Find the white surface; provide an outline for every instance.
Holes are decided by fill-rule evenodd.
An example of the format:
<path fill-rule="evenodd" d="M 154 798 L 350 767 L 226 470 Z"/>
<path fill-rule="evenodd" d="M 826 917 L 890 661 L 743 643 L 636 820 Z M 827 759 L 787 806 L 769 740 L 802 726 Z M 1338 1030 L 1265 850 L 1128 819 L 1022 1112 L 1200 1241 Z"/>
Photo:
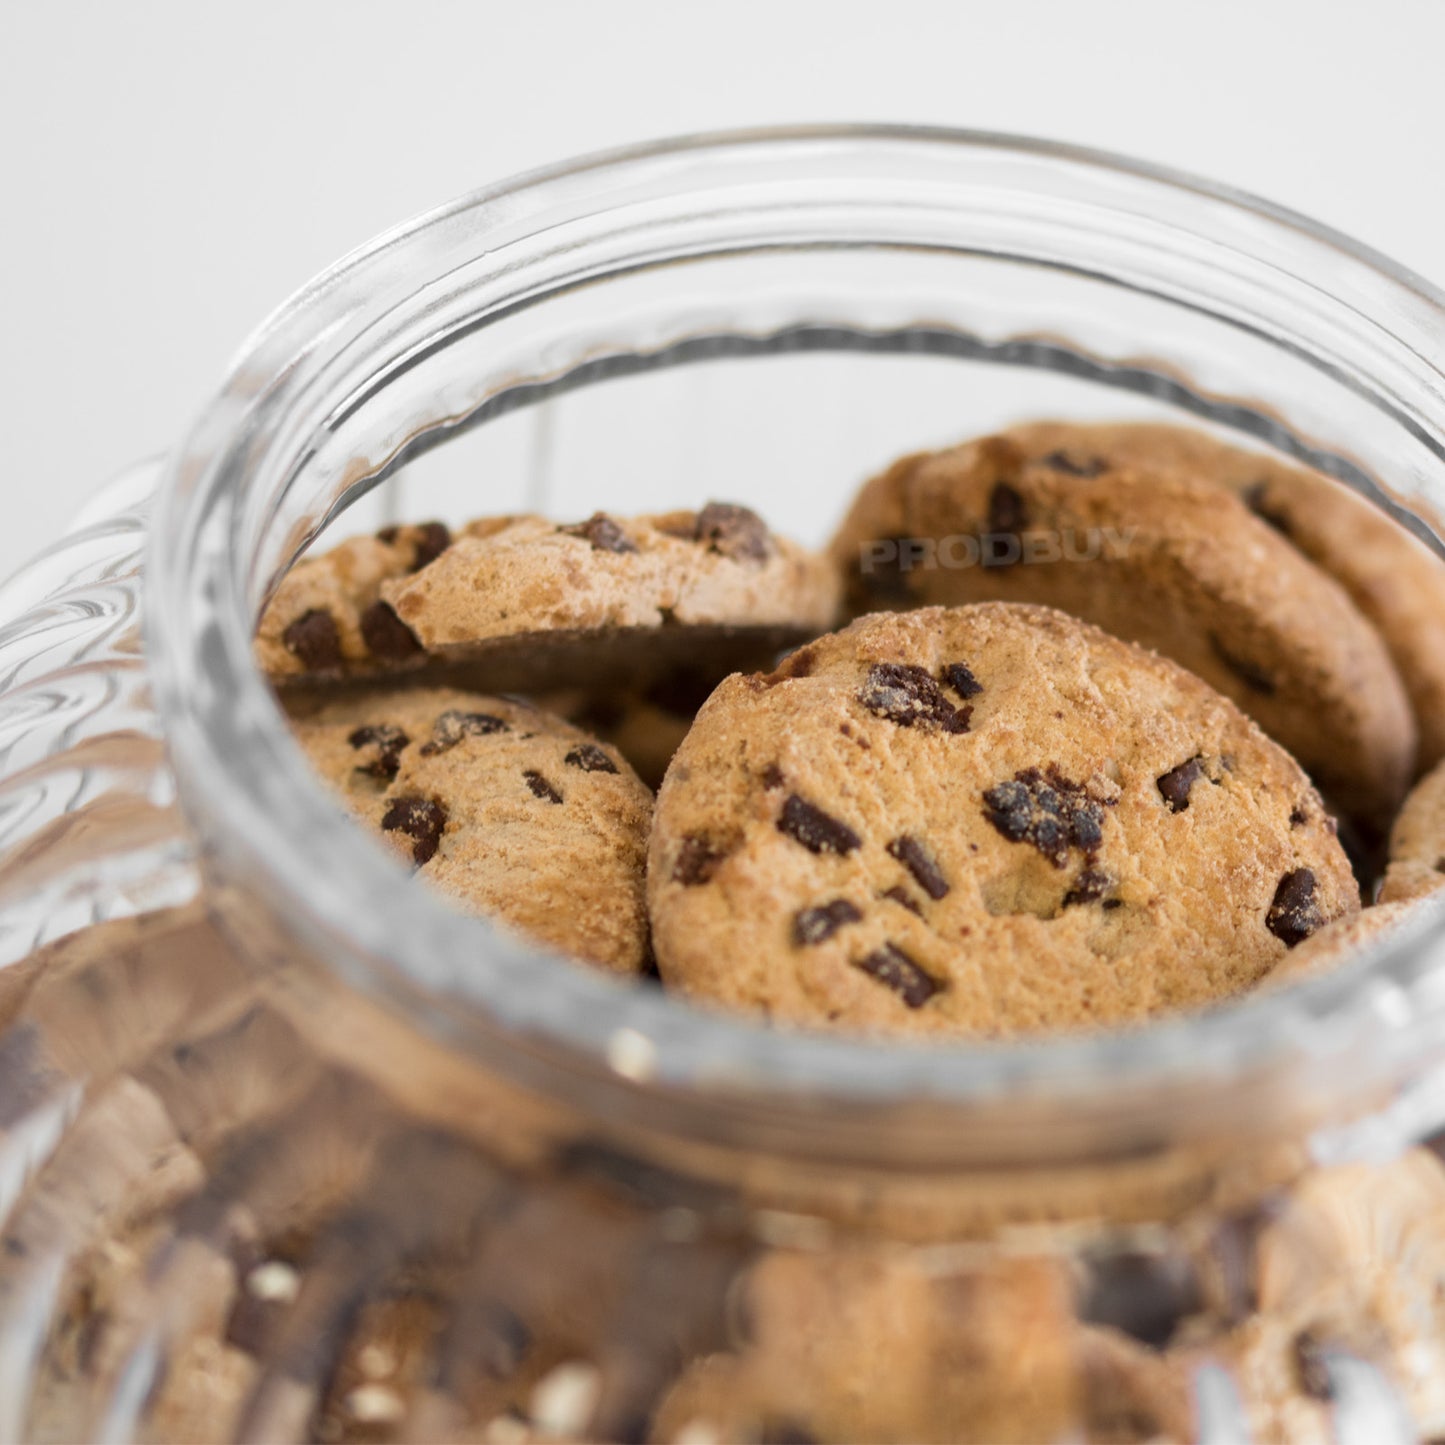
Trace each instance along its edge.
<path fill-rule="evenodd" d="M 100 480 L 143 454 L 167 448 L 181 433 L 251 328 L 307 277 L 379 230 L 481 183 L 576 152 L 681 131 L 798 120 L 895 120 L 997 128 L 1119 149 L 1229 181 L 1338 225 L 1432 278 L 1445 282 L 1445 193 L 1438 162 L 1445 131 L 1445 4 L 1437 0 L 1219 0 L 1208 5 L 1116 0 L 873 0 L 738 0 L 712 5 L 663 0 L 361 3 L 264 0 L 228 7 L 132 0 L 122 5 L 0 0 L 0 120 L 5 204 L 0 302 L 6 468 L 0 574 L 56 533 Z"/>

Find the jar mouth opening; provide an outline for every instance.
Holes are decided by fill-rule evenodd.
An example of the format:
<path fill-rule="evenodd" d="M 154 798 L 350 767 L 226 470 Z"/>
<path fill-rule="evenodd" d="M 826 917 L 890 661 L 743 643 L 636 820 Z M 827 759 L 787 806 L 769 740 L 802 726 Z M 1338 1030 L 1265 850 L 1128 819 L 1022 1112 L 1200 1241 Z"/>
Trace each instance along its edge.
<path fill-rule="evenodd" d="M 843 126 L 797 128 L 686 138 L 572 161 L 482 190 L 396 229 L 342 260 L 284 305 L 248 342 L 230 377 L 168 466 L 148 561 L 148 624 L 153 676 L 184 801 L 209 851 L 272 903 L 283 923 L 349 987 L 402 1015 L 425 1037 L 548 1088 L 605 1087 L 600 1100 L 643 1086 L 725 1113 L 738 1099 L 814 1117 L 825 1108 L 872 1120 L 921 1101 L 940 1108 L 945 1127 L 956 1127 L 957 1111 L 1028 1100 L 1129 1117 L 1136 1142 L 1142 1130 L 1168 1131 L 1182 1089 L 1204 1093 L 1310 1059 L 1338 1058 L 1372 1028 L 1398 1038 L 1400 1059 L 1416 1058 L 1428 1032 L 1422 990 L 1445 935 L 1445 919 L 1431 916 L 1376 945 L 1367 960 L 1292 989 L 1125 1030 L 982 1044 L 835 1037 L 787 1031 L 706 1011 L 655 989 L 613 981 L 526 947 L 411 880 L 328 799 L 295 743 L 250 650 L 257 560 L 244 543 L 270 502 L 264 484 L 297 464 L 299 432 L 282 444 L 286 419 L 316 401 L 307 389 L 326 384 L 321 359 L 357 339 L 382 308 L 405 303 L 409 272 L 440 276 L 464 261 L 486 263 L 490 228 L 556 224 L 644 172 L 659 185 L 763 155 L 806 170 L 812 156 L 914 151 L 947 157 L 992 152 L 1038 166 L 1044 188 L 1050 166 L 1128 182 L 1130 189 L 1229 214 L 1272 247 L 1303 238 L 1312 254 L 1355 268 L 1378 293 L 1445 335 L 1445 295 L 1367 248 L 1262 200 L 1158 167 L 1053 143 L 985 133 L 904 127 Z M 1431 414 L 1402 417 L 1444 459 L 1445 402 Z M 1437 399 L 1445 395 L 1445 380 L 1417 348 L 1401 346 Z"/>

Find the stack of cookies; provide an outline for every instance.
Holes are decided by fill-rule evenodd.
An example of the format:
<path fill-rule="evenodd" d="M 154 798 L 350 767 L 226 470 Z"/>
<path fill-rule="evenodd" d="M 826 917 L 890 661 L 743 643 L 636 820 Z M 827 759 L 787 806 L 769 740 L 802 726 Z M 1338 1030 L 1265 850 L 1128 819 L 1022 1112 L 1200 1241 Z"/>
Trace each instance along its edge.
<path fill-rule="evenodd" d="M 807 552 L 734 503 L 631 519 L 600 512 L 572 526 L 528 516 L 391 528 L 302 561 L 281 582 L 259 625 L 256 649 L 312 762 L 353 814 L 455 902 L 576 960 L 779 1024 L 874 1034 L 993 1038 L 1135 1024 L 1332 964 L 1445 886 L 1445 565 L 1401 528 L 1327 479 L 1178 428 L 1040 423 L 897 463 L 862 489 L 825 553 Z"/>

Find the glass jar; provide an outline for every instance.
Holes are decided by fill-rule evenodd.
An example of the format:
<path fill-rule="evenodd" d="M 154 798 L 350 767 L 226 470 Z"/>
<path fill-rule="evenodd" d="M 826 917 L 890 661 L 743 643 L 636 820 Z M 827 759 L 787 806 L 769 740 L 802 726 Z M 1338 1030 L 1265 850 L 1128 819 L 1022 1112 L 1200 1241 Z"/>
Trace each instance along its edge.
<path fill-rule="evenodd" d="M 540 508 L 565 516 L 742 500 L 803 541 L 822 542 L 860 478 L 895 454 L 1033 415 L 1194 417 L 1330 473 L 1440 550 L 1445 490 L 1445 296 L 1365 248 L 1252 198 L 1111 156 L 982 134 L 877 127 L 774 131 L 677 141 L 573 162 L 486 189 L 383 236 L 311 283 L 256 333 L 186 440 L 115 483 L 0 596 L 0 1214 L 0 1439 L 893 1440 L 1402 1439 L 1445 1430 L 1445 1316 L 1380 1324 L 1392 1268 L 1445 1293 L 1445 1253 L 1432 1252 L 1433 1159 L 1418 1148 L 1445 1125 L 1445 922 L 1436 910 L 1334 975 L 1144 1029 L 1031 1043 L 930 1046 L 769 1032 L 532 952 L 414 883 L 339 813 L 310 773 L 250 655 L 253 624 L 272 584 L 326 526 Z M 1357 1226 L 1370 1272 L 1331 1243 Z M 1421 1208 L 1385 1218 L 1414 1189 Z"/>

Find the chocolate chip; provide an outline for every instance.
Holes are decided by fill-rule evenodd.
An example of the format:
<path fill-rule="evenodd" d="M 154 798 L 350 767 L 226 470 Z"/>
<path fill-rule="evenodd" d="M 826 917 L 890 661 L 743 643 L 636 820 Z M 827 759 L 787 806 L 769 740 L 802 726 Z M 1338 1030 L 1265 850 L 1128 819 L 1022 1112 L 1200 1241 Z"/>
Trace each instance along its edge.
<path fill-rule="evenodd" d="M 389 660 L 401 661 L 414 656 L 423 650 L 422 645 L 411 630 L 385 600 L 377 600 L 362 613 L 360 623 L 363 638 L 372 655 Z"/>
<path fill-rule="evenodd" d="M 360 726 L 349 735 L 348 742 L 355 751 L 374 746 L 377 750 L 376 756 L 364 763 L 358 764 L 356 770 L 372 777 L 388 781 L 394 779 L 399 771 L 401 754 L 411 740 L 401 728 L 386 724 Z"/>
<path fill-rule="evenodd" d="M 413 839 L 413 857 L 418 867 L 423 866 L 436 854 L 447 820 L 447 810 L 436 801 L 416 796 L 405 796 L 393 800 L 381 821 L 381 829 L 386 832 L 399 831 Z"/>
<path fill-rule="evenodd" d="M 619 770 L 614 762 L 600 746 L 592 743 L 585 743 L 571 749 L 565 756 L 565 763 L 590 773 L 594 772 L 617 774 Z"/>
<path fill-rule="evenodd" d="M 1316 879 L 1311 869 L 1301 868 L 1286 873 L 1281 880 L 1266 916 L 1266 928 L 1292 949 L 1321 927 L 1324 921 L 1315 897 Z"/>
<path fill-rule="evenodd" d="M 449 710 L 440 715 L 433 724 L 433 738 L 421 747 L 423 756 L 435 756 L 451 750 L 467 737 L 482 736 L 509 731 L 509 724 L 501 717 L 486 713 Z"/>
<path fill-rule="evenodd" d="M 452 536 L 447 526 L 440 522 L 434 521 L 419 525 L 418 531 L 419 535 L 415 544 L 412 566 L 412 573 L 419 571 L 433 562 L 452 545 Z"/>
<path fill-rule="evenodd" d="M 1089 796 L 1083 786 L 1062 776 L 1055 768 L 1045 773 L 1033 768 L 1016 773 L 1014 780 L 998 784 L 984 793 L 985 817 L 1010 842 L 1028 842 L 1060 869 L 1064 867 L 1071 847 L 1091 855 L 1102 843 L 1103 805 Z"/>
<path fill-rule="evenodd" d="M 684 886 L 698 886 L 709 881 L 727 854 L 716 849 L 706 838 L 696 835 L 688 835 L 683 838 L 673 867 L 672 880 Z"/>
<path fill-rule="evenodd" d="M 860 836 L 851 828 L 795 794 L 790 794 L 785 801 L 776 825 L 779 830 L 815 854 L 829 853 L 844 855 L 862 846 Z"/>
<path fill-rule="evenodd" d="M 1434 871 L 1445 875 L 1445 855 L 1436 860 L 1434 867 Z"/>
<path fill-rule="evenodd" d="M 984 690 L 968 666 L 962 662 L 947 664 L 943 669 L 943 679 L 958 695 L 966 699 L 981 694 Z"/>
<path fill-rule="evenodd" d="M 1293 525 L 1287 512 L 1278 506 L 1270 504 L 1270 482 L 1262 479 L 1251 484 L 1240 493 L 1241 497 L 1250 511 L 1271 527 L 1287 538 L 1293 537 Z"/>
<path fill-rule="evenodd" d="M 394 545 L 399 538 L 401 529 L 398 525 L 392 524 L 380 529 L 376 534 L 377 539 L 387 545 Z"/>
<path fill-rule="evenodd" d="M 860 921 L 862 917 L 860 910 L 847 899 L 839 898 L 820 906 L 802 910 L 795 915 L 793 926 L 793 942 L 795 946 L 815 945 L 829 939 L 844 925 Z"/>
<path fill-rule="evenodd" d="M 1113 886 L 1115 880 L 1107 873 L 1097 868 L 1087 868 L 1080 873 L 1062 900 L 1063 908 L 1103 901 L 1109 888 Z M 1109 900 L 1104 906 L 1118 906 L 1121 900 Z"/>
<path fill-rule="evenodd" d="M 858 694 L 859 700 L 868 711 L 900 726 L 920 726 L 954 734 L 967 733 L 972 709 L 967 704 L 957 708 L 946 698 L 938 684 L 923 668 L 908 664 L 878 663 L 872 665 Z"/>
<path fill-rule="evenodd" d="M 922 911 L 917 901 L 899 884 L 884 891 L 880 896 L 898 904 L 917 916 L 922 917 Z"/>
<path fill-rule="evenodd" d="M 885 848 L 889 855 L 902 863 L 925 893 L 935 901 L 943 898 L 950 890 L 950 886 L 943 876 L 931 854 L 919 840 L 909 835 L 901 835 L 888 843 Z"/>
<path fill-rule="evenodd" d="M 1262 696 L 1272 696 L 1278 691 L 1278 684 L 1274 677 L 1258 665 L 1231 652 L 1217 635 L 1211 633 L 1209 639 L 1211 647 L 1218 659 L 1252 691 Z"/>
<path fill-rule="evenodd" d="M 637 547 L 625 534 L 615 520 L 603 512 L 597 512 L 585 522 L 557 528 L 559 532 L 583 538 L 596 550 L 621 554 L 637 552 Z"/>
<path fill-rule="evenodd" d="M 767 526 L 759 515 L 748 508 L 728 503 L 709 502 L 698 514 L 695 531 L 696 540 L 706 544 L 709 550 L 738 561 L 764 562 L 771 554 L 771 542 Z"/>
<path fill-rule="evenodd" d="M 1308 811 L 1302 806 L 1297 806 L 1292 811 L 1289 817 L 1289 824 L 1292 829 L 1298 828 L 1305 825 L 1309 819 Z"/>
<path fill-rule="evenodd" d="M 311 670 L 331 669 L 341 665 L 342 657 L 340 632 L 333 616 L 325 609 L 313 609 L 304 613 L 288 625 L 282 633 L 282 642 L 289 652 L 300 660 L 304 667 Z"/>
<path fill-rule="evenodd" d="M 1323 1356 L 1323 1342 L 1311 1331 L 1307 1329 L 1296 1338 L 1293 1349 L 1296 1372 L 1301 1389 L 1308 1397 L 1321 1401 L 1331 1401 L 1334 1395 L 1334 1387 Z"/>
<path fill-rule="evenodd" d="M 1083 455 L 1062 450 L 1054 450 L 1041 458 L 1043 464 L 1054 470 L 1079 478 L 1090 479 L 1096 478 L 1108 469 L 1108 462 L 1100 457 Z"/>
<path fill-rule="evenodd" d="M 895 992 L 906 1006 L 913 1009 L 919 1008 L 940 990 L 940 984 L 895 944 L 887 943 L 859 961 L 854 966 Z"/>
<path fill-rule="evenodd" d="M 1188 809 L 1190 791 L 1195 783 L 1204 775 L 1200 758 L 1196 756 L 1157 778 L 1158 790 L 1168 805 L 1171 812 L 1176 814 Z"/>
<path fill-rule="evenodd" d="M 782 770 L 776 763 L 771 763 L 764 768 L 761 779 L 764 789 L 770 791 L 783 785 L 784 777 Z"/>
<path fill-rule="evenodd" d="M 534 769 L 523 770 L 523 777 L 534 796 L 554 804 L 560 804 L 564 801 L 562 795 L 542 773 Z"/>

